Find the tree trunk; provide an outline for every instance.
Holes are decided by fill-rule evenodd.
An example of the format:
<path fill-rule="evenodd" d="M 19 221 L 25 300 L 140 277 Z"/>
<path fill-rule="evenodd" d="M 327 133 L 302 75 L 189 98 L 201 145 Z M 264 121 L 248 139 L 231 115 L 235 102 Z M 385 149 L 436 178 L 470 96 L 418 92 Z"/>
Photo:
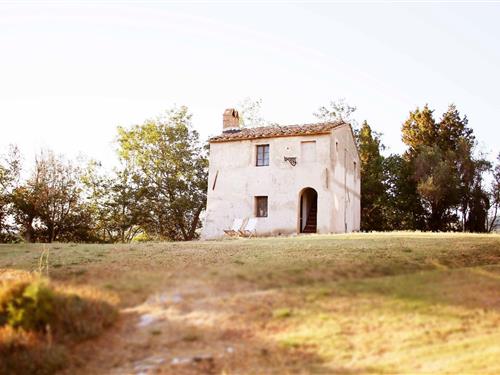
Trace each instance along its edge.
<path fill-rule="evenodd" d="M 199 217 L 203 209 L 204 205 L 201 205 L 197 210 L 189 232 L 189 236 L 188 240 L 192 240 L 193 239 L 196 232 L 197 227 L 199 222 Z"/>

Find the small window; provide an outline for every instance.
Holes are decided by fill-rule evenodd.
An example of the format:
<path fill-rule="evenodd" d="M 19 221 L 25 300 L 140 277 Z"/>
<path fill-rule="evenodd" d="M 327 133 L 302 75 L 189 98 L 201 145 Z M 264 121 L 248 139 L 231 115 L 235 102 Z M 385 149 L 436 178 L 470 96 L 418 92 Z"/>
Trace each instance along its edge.
<path fill-rule="evenodd" d="M 257 155 L 256 166 L 269 166 L 269 145 L 258 145 L 257 148 Z"/>
<path fill-rule="evenodd" d="M 267 217 L 268 215 L 268 197 L 266 196 L 256 196 L 255 199 L 256 213 L 256 217 Z"/>
<path fill-rule="evenodd" d="M 304 141 L 302 142 L 301 143 L 301 160 L 304 162 L 312 162 L 316 161 L 316 141 Z"/>
<path fill-rule="evenodd" d="M 356 182 L 357 178 L 357 164 L 355 160 L 353 163 L 354 181 L 355 180 Z"/>

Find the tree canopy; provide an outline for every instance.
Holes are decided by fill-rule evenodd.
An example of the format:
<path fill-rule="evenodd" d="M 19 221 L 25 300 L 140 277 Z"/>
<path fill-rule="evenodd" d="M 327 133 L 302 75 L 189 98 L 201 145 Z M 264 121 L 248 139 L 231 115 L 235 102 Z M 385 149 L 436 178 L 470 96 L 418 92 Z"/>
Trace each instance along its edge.
<path fill-rule="evenodd" d="M 201 226 L 200 217 L 206 203 L 207 176 L 208 162 L 205 149 L 200 142 L 198 133 L 191 126 L 191 115 L 186 107 L 180 107 L 169 110 L 164 115 L 128 129 L 118 128 L 119 157 L 128 164 L 137 177 L 138 182 L 147 195 L 146 205 L 145 209 L 148 213 L 148 217 L 143 224 L 147 232 L 156 237 L 174 240 L 190 240 L 197 237 L 197 230 Z"/>

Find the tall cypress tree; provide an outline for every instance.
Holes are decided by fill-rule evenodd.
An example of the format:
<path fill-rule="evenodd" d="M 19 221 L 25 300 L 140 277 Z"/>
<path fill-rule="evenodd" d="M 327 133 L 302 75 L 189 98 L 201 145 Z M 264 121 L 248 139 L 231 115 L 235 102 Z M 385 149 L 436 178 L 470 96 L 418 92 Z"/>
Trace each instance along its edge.
<path fill-rule="evenodd" d="M 383 157 L 380 152 L 382 146 L 378 135 L 374 133 L 368 123 L 365 120 L 358 133 L 358 143 L 361 166 L 361 230 L 366 231 L 386 229 L 384 217 L 384 207 L 386 200 L 385 189 L 383 181 Z"/>

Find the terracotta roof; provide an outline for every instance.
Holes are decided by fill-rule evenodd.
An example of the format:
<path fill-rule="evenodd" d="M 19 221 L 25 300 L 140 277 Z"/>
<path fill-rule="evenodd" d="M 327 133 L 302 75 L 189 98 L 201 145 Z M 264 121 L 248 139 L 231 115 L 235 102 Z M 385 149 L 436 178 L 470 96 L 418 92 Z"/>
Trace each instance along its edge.
<path fill-rule="evenodd" d="M 215 136 L 209 139 L 209 142 L 220 142 L 246 140 L 264 138 L 311 135 L 322 134 L 328 134 L 332 129 L 345 124 L 344 122 L 329 122 L 327 123 L 323 123 L 282 126 L 276 125 L 261 127 L 247 128 L 243 128 L 239 130 L 235 130 L 223 132 L 221 135 Z"/>

